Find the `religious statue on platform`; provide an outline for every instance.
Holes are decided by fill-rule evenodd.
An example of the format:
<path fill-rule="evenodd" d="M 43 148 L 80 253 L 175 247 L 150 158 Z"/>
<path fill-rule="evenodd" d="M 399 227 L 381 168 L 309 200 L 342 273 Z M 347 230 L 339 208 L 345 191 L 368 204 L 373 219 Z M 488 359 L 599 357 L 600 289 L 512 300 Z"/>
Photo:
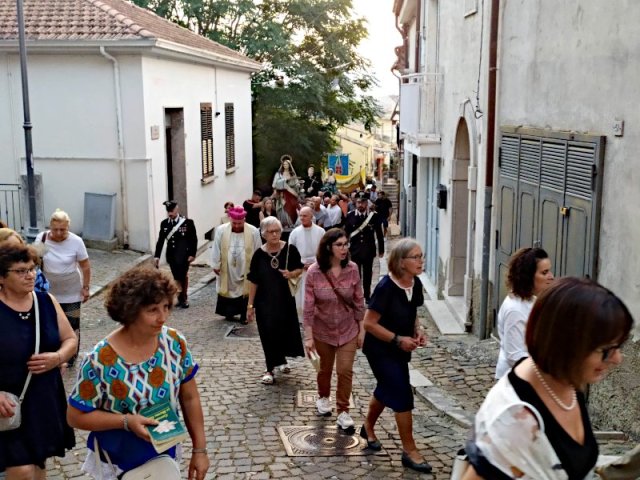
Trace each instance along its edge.
<path fill-rule="evenodd" d="M 332 195 L 338 193 L 337 185 L 337 181 L 334 175 L 333 169 L 329 168 L 327 172 L 327 176 L 324 181 L 324 186 L 323 190 L 332 194 Z"/>
<path fill-rule="evenodd" d="M 276 211 L 276 215 L 282 224 L 283 229 L 288 230 L 292 229 L 296 224 L 298 217 L 298 200 L 300 192 L 299 180 L 293 167 L 291 156 L 285 154 L 280 158 L 281 164 L 273 179 L 272 187 L 274 190 L 274 198 Z"/>

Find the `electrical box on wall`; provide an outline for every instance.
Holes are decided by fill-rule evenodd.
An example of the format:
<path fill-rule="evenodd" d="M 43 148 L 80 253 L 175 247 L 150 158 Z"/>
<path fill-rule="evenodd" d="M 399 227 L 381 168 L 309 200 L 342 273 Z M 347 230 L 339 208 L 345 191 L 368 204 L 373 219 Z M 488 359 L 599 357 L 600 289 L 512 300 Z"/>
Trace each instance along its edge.
<path fill-rule="evenodd" d="M 447 187 L 441 184 L 439 184 L 436 188 L 436 204 L 439 209 L 446 209 L 447 207 Z"/>

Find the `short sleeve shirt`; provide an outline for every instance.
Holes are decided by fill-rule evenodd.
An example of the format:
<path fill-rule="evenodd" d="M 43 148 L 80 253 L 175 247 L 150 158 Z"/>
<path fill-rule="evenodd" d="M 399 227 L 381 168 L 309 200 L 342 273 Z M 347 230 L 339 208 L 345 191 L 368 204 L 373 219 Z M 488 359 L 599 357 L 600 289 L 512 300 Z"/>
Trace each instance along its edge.
<path fill-rule="evenodd" d="M 379 324 L 397 335 L 413 337 L 415 328 L 415 322 L 417 314 L 417 308 L 424 303 L 423 287 L 419 278 L 415 277 L 411 300 L 407 298 L 405 291 L 396 284 L 389 276 L 387 274 L 378 282 L 367 308 L 381 314 Z M 383 341 L 367 332 L 362 351 L 367 355 L 378 355 L 410 361 L 411 353 L 402 350 L 392 343 Z"/>
<path fill-rule="evenodd" d="M 69 404 L 84 412 L 89 412 L 98 409 L 116 413 L 137 413 L 147 406 L 170 401 L 171 396 L 169 388 L 173 388 L 177 400 L 180 385 L 190 380 L 196 375 L 198 368 L 187 345 L 185 338 L 178 332 L 165 326 L 159 335 L 158 348 L 152 357 L 144 362 L 135 364 L 127 362 L 118 355 L 106 339 L 99 342 L 85 359 L 81 365 L 77 380 L 69 397 Z M 162 335 L 166 335 L 166 343 L 162 340 Z"/>

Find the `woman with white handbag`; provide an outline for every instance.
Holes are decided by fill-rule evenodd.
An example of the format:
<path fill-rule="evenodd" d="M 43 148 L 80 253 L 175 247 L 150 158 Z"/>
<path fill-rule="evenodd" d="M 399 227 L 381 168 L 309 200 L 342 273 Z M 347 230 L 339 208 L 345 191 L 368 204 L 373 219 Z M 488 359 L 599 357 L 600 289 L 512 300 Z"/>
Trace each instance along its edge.
<path fill-rule="evenodd" d="M 153 478 L 157 480 L 180 479 L 181 437 L 177 435 L 185 430 L 178 411 L 178 400 L 193 445 L 188 472 L 188 479 L 203 480 L 209 467 L 201 403 L 195 378 L 198 369 L 183 335 L 165 325 L 175 301 L 177 290 L 175 282 L 161 270 L 139 267 L 125 273 L 112 283 L 105 299 L 105 305 L 110 317 L 121 325 L 93 348 L 80 367 L 77 381 L 69 397 L 68 420 L 73 427 L 91 431 L 88 441 L 89 451 L 83 469 L 95 478 L 116 479 Z M 164 410 L 172 421 L 159 425 L 146 411 Z M 161 446 L 157 443 L 161 440 L 170 441 Z M 165 432 L 174 432 L 177 436 L 173 437 Z"/>
<path fill-rule="evenodd" d="M 60 371 L 60 366 L 75 354 L 77 341 L 70 324 L 57 301 L 49 293 L 33 293 L 36 276 L 37 253 L 33 248 L 18 244 L 0 246 L 0 326 L 2 330 L 0 337 L 0 471 L 5 471 L 7 480 L 20 479 L 43 479 L 46 475 L 45 465 L 47 458 L 54 456 L 64 457 L 66 449 L 74 448 L 75 441 L 72 429 L 67 425 L 65 417 L 66 406 L 65 393 Z"/>

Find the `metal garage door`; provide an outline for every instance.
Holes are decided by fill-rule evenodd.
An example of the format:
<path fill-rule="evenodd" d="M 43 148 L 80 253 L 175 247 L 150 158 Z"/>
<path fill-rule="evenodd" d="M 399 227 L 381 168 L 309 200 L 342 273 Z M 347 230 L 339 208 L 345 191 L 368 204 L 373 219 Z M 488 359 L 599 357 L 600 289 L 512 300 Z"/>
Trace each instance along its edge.
<path fill-rule="evenodd" d="M 549 253 L 555 276 L 583 276 L 596 277 L 599 221 L 605 137 L 601 136 L 578 135 L 535 129 L 502 127 L 499 160 L 499 174 L 497 194 L 495 307 L 496 311 L 507 293 L 504 281 L 510 256 L 516 250 L 525 246 L 541 246 Z"/>

